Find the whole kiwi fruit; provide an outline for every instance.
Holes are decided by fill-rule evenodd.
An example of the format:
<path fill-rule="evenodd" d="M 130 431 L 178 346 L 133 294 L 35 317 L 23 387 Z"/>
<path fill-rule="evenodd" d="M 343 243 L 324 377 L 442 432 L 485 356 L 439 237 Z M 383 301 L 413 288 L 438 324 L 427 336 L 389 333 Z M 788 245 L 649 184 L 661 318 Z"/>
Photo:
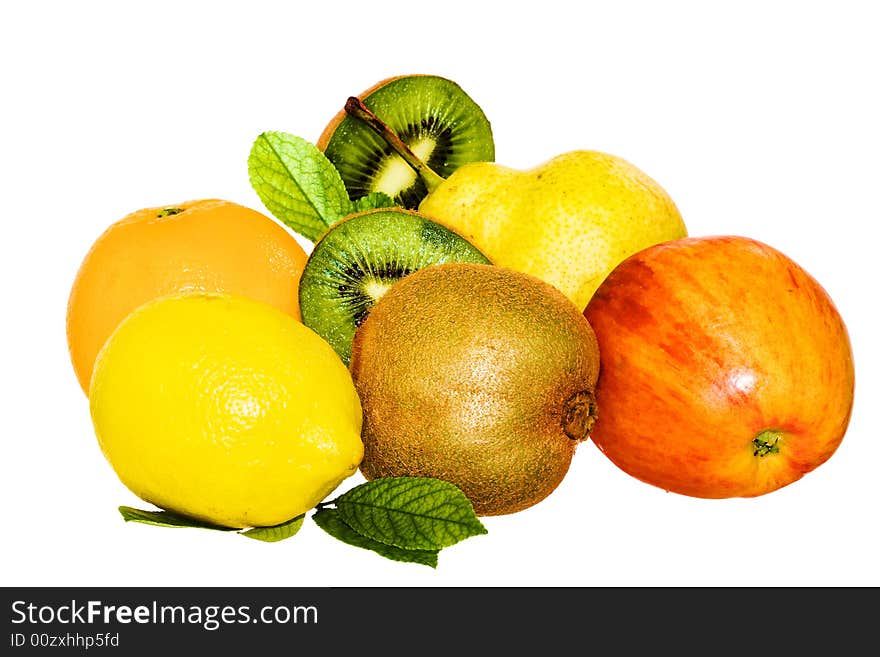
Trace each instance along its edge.
<path fill-rule="evenodd" d="M 454 483 L 468 496 L 478 515 L 509 514 L 535 505 L 558 487 L 568 470 L 577 445 L 588 437 L 598 414 L 594 393 L 599 370 L 599 352 L 594 332 L 582 314 L 559 290 L 532 276 L 504 267 L 470 263 L 447 263 L 425 267 L 398 281 L 376 304 L 354 335 L 350 368 L 365 413 L 362 436 L 366 450 L 360 469 L 367 479 L 390 476 L 422 476 L 439 478 Z"/>

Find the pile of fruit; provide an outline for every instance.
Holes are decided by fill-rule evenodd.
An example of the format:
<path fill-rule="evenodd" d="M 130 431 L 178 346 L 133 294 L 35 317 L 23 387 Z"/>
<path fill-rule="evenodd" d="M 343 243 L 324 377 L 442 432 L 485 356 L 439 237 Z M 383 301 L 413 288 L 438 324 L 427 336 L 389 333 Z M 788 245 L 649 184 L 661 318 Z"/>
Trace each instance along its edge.
<path fill-rule="evenodd" d="M 690 237 L 674 202 L 657 182 L 620 157 L 593 151 L 569 151 L 525 172 L 495 164 L 492 127 L 480 107 L 453 81 L 429 74 L 387 79 L 349 100 L 314 143 L 288 133 L 264 132 L 254 142 L 248 162 L 251 184 L 272 217 L 228 201 L 203 200 L 140 210 L 110 226 L 88 252 L 75 278 L 68 305 L 67 332 L 73 368 L 88 399 L 98 444 L 124 485 L 158 511 L 119 507 L 125 520 L 235 531 L 272 542 L 296 534 L 308 514 L 331 536 L 390 558 L 436 566 L 438 550 L 486 530 L 479 517 L 519 512 L 540 502 L 560 486 L 579 443 L 589 439 L 624 473 L 667 491 L 702 498 L 756 497 L 788 485 L 828 460 L 844 438 L 853 404 L 854 366 L 847 330 L 829 295 L 802 267 L 771 246 L 740 235 Z M 328 501 L 330 494 L 359 469 L 367 481 Z M 292 232 L 313 244 L 307 254 Z"/>

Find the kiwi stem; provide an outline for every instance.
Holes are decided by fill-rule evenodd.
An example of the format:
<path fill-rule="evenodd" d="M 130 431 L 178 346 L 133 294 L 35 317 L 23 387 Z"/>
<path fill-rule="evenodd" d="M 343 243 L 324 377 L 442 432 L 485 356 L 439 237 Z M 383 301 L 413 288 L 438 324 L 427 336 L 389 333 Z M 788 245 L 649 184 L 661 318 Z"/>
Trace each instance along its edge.
<path fill-rule="evenodd" d="M 434 171 L 414 153 L 392 129 L 367 108 L 359 98 L 353 96 L 348 98 L 344 108 L 347 114 L 363 122 L 375 132 L 401 157 L 414 169 L 424 182 L 430 193 L 446 180 Z"/>
<path fill-rule="evenodd" d="M 565 401 L 563 409 L 562 426 L 565 434 L 571 439 L 577 441 L 582 441 L 588 438 L 598 418 L 598 409 L 594 394 L 589 390 L 584 390 L 575 393 Z"/>

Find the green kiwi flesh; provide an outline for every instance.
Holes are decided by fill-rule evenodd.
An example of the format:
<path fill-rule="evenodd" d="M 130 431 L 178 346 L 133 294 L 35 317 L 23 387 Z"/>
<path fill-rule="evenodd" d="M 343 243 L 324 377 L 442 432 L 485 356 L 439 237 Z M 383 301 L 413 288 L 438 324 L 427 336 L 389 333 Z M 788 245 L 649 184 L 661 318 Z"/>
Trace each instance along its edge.
<path fill-rule="evenodd" d="M 371 308 L 394 283 L 413 272 L 431 265 L 452 262 L 491 264 L 486 256 L 461 235 L 419 213 L 401 208 L 384 208 L 353 214 L 332 225 L 315 244 L 304 268 L 299 287 L 299 297 L 302 321 L 330 344 L 346 365 L 350 362 L 352 341 L 356 330 L 366 318 Z"/>
<path fill-rule="evenodd" d="M 483 111 L 455 82 L 438 76 L 412 75 L 393 79 L 360 98 L 362 102 L 397 134 L 417 156 L 444 179 L 463 164 L 476 161 L 494 161 L 495 151 L 491 126 Z M 346 116 L 341 119 L 324 147 L 324 153 L 339 171 L 351 198 L 355 200 L 372 192 L 382 191 L 404 208 L 415 209 L 428 192 L 425 183 L 416 173 L 379 135 L 357 118 Z"/>

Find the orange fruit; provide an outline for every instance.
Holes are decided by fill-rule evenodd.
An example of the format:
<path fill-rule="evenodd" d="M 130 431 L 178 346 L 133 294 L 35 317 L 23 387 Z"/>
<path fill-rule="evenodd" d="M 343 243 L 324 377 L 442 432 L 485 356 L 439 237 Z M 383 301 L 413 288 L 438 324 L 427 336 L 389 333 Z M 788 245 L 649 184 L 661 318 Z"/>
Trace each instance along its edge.
<path fill-rule="evenodd" d="M 148 301 L 162 296 L 191 292 L 219 292 L 243 296 L 267 303 L 300 320 L 297 285 L 308 256 L 291 233 L 271 218 L 252 209 L 224 200 L 206 199 L 139 210 L 114 223 L 95 241 L 78 270 L 69 297 L 66 322 L 68 346 L 74 370 L 82 389 L 87 395 L 94 362 L 100 349 L 118 324 L 132 311 Z"/>

